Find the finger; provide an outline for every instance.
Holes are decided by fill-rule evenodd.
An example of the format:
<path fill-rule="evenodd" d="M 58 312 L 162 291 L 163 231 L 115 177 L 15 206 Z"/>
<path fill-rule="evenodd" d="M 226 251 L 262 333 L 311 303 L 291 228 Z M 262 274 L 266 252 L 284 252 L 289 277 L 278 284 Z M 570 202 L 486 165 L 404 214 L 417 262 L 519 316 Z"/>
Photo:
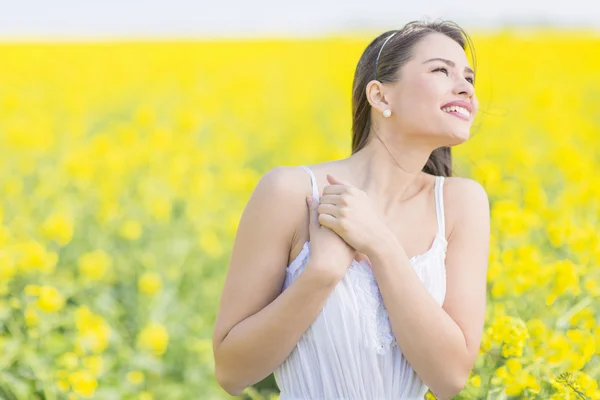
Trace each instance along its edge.
<path fill-rule="evenodd" d="M 327 174 L 327 179 L 331 184 L 338 185 L 350 185 L 349 183 L 341 180 L 331 174 Z"/>
<path fill-rule="evenodd" d="M 339 220 L 331 215 L 327 214 L 319 214 L 318 217 L 318 221 L 321 225 L 330 229 L 336 232 L 337 234 L 337 229 L 339 224 Z"/>
<path fill-rule="evenodd" d="M 320 200 L 320 204 L 330 204 L 340 206 L 344 204 L 342 200 L 342 199 L 341 195 L 337 194 L 333 194 L 329 195 L 325 195 L 321 196 Z"/>
<path fill-rule="evenodd" d="M 340 209 L 336 205 L 330 204 L 325 204 L 321 203 L 318 207 L 317 210 L 319 214 L 327 214 L 331 215 L 336 218 L 340 218 Z"/>
<path fill-rule="evenodd" d="M 331 185 L 326 185 L 323 189 L 323 195 L 328 194 L 341 194 L 349 191 L 350 190 L 350 186 L 338 184 L 329 184 Z"/>
<path fill-rule="evenodd" d="M 319 204 L 312 196 L 308 196 L 306 200 L 307 200 L 307 204 L 309 209 L 309 234 L 311 233 L 320 226 L 318 220 L 318 213 L 317 208 Z"/>

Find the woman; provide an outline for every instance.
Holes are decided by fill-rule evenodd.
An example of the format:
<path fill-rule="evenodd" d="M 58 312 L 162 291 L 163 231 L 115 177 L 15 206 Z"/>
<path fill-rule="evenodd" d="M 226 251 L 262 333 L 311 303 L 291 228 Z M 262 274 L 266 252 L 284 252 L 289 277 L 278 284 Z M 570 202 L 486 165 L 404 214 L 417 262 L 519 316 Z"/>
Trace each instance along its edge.
<path fill-rule="evenodd" d="M 241 218 L 230 261 L 214 333 L 215 374 L 222 387 L 233 396 L 274 372 L 283 400 L 326 399 L 422 399 L 429 387 L 438 399 L 450 399 L 462 390 L 477 357 L 484 323 L 489 232 L 489 204 L 485 190 L 476 181 L 451 176 L 450 147 L 467 141 L 478 104 L 474 91 L 474 73 L 468 66 L 465 50 L 470 38 L 452 22 L 412 22 L 397 31 L 386 32 L 369 44 L 358 63 L 353 84 L 353 151 L 350 157 L 307 167 L 276 167 L 264 175 L 256 187 Z M 305 198 L 313 196 L 307 212 Z"/>

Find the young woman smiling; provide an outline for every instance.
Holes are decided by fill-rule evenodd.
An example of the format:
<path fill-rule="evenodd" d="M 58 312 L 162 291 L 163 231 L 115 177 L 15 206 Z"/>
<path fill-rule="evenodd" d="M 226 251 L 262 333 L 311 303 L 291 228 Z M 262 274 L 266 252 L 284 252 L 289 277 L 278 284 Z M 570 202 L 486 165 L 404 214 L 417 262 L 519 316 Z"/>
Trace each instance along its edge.
<path fill-rule="evenodd" d="M 353 81 L 353 133 L 351 157 L 310 166 L 276 167 L 262 177 L 244 210 L 234 244 L 214 332 L 215 375 L 223 388 L 233 396 L 274 372 L 281 393 L 280 400 L 337 399 L 422 399 L 429 388 L 439 399 L 450 399 L 462 390 L 478 354 L 484 323 L 490 227 L 489 204 L 484 187 L 469 178 L 451 177 L 451 147 L 467 141 L 478 106 L 474 85 L 476 77 L 466 58 L 466 45 L 471 43 L 465 32 L 453 22 L 412 22 L 398 30 L 382 33 L 367 46 L 358 63 Z"/>

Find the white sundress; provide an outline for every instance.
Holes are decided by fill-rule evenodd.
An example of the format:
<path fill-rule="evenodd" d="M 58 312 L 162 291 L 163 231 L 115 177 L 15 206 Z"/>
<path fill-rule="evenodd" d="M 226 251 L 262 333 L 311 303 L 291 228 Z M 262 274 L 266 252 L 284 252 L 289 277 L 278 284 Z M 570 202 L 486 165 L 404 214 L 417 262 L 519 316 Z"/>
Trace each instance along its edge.
<path fill-rule="evenodd" d="M 367 260 L 353 260 L 345 275 L 333 289 L 322 310 L 286 359 L 274 372 L 276 382 L 281 392 L 279 400 L 422 400 L 428 389 L 406 360 L 397 344 L 375 277 Z M 430 248 L 424 253 L 413 257 L 409 260 L 423 284 L 438 304 L 442 306 L 446 292 L 446 280 L 445 261 L 447 242 L 445 235 L 443 200 L 443 176 L 436 176 L 435 197 L 438 232 Z M 308 240 L 298 255 L 286 269 L 286 275 L 282 290 L 290 286 L 302 272 L 310 256 L 310 244 Z M 302 166 L 310 176 L 314 197 L 319 200 L 319 192 L 314 174 L 310 168 Z"/>

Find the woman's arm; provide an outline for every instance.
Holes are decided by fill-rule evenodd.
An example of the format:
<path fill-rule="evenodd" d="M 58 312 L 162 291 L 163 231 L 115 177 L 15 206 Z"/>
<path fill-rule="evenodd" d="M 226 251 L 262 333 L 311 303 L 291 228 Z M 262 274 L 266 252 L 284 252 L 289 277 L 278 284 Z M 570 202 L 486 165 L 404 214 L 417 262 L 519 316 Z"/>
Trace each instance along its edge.
<path fill-rule="evenodd" d="M 242 215 L 233 247 L 213 336 L 213 345 L 216 378 L 223 389 L 232 395 L 237 395 L 247 387 L 265 378 L 284 362 L 302 336 L 319 314 L 335 285 L 335 281 L 310 268 L 310 263 L 296 280 L 282 293 L 291 242 L 303 219 L 309 220 L 305 199 L 307 184 L 302 184 L 305 172 L 298 168 L 278 167 L 271 170 L 260 180 Z M 306 210 L 304 218 L 301 209 Z"/>
<path fill-rule="evenodd" d="M 452 220 L 447 252 L 445 260 L 447 292 L 441 308 L 420 281 L 400 243 L 392 235 L 369 255 L 397 342 L 408 362 L 423 381 L 439 399 L 449 399 L 457 395 L 464 387 L 478 355 L 484 324 L 486 297 L 486 286 L 490 233 L 489 201 L 483 187 L 475 181 L 463 178 L 448 178 L 444 193 L 450 213 L 446 213 Z"/>

